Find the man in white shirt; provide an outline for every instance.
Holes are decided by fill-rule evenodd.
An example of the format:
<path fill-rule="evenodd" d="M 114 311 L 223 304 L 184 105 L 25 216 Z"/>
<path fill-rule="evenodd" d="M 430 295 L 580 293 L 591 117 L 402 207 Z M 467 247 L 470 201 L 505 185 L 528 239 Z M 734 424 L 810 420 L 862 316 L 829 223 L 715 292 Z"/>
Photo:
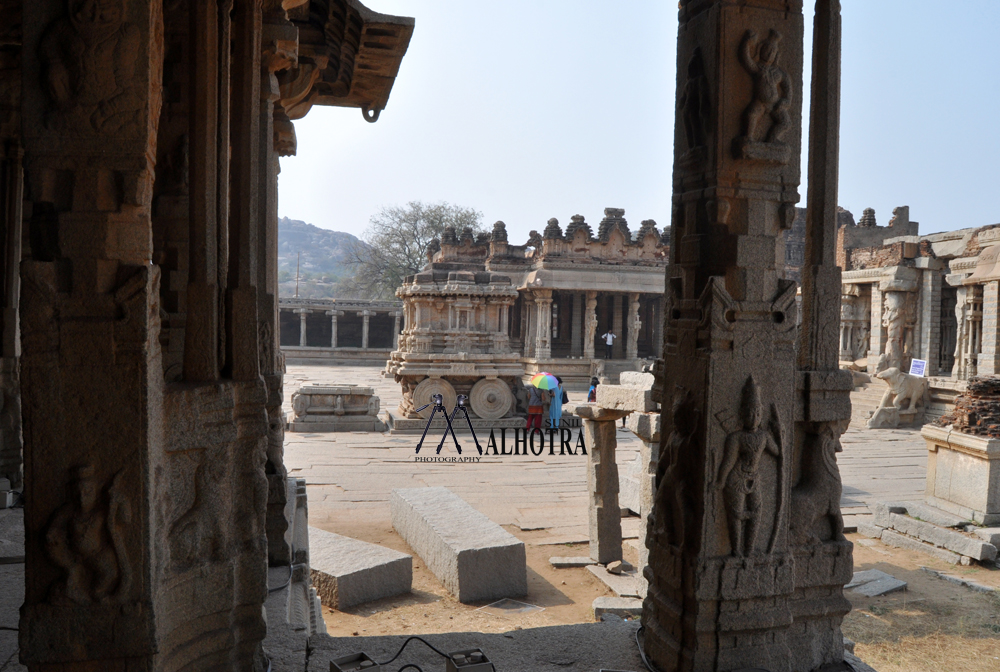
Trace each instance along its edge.
<path fill-rule="evenodd" d="M 612 359 L 612 349 L 614 340 L 617 336 L 609 330 L 609 331 L 601 337 L 605 340 L 606 346 L 606 359 Z"/>

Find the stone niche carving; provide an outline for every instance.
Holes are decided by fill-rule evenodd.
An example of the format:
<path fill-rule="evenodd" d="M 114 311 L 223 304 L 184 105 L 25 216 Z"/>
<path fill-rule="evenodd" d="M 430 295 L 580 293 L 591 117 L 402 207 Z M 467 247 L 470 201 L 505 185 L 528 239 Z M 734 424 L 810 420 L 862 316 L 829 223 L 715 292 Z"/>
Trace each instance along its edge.
<path fill-rule="evenodd" d="M 764 410 L 758 386 L 752 375 L 744 385 L 739 411 L 740 428 L 729 432 L 726 439 L 724 455 L 717 482 L 723 494 L 733 556 L 741 557 L 759 554 L 758 537 L 764 512 L 759 490 L 761 458 L 768 452 L 780 461 L 782 457 L 782 443 L 781 430 L 776 406 L 772 405 L 767 426 L 763 428 Z M 767 553 L 772 551 L 779 526 L 781 513 L 780 508 L 776 513 L 776 518 L 771 537 L 767 545 Z"/>
<path fill-rule="evenodd" d="M 516 415 L 515 392 L 525 371 L 518 354 L 511 348 L 507 332 L 510 309 L 518 295 L 508 276 L 488 271 L 440 270 L 432 267 L 409 278 L 396 293 L 404 302 L 405 325 L 399 340 L 399 349 L 391 353 L 386 369 L 403 388 L 403 398 L 397 411 L 390 410 L 394 423 L 398 419 L 423 420 L 430 416 L 431 407 L 417 413 L 416 408 L 432 402 L 433 394 L 443 394 L 445 407 L 450 413 L 459 394 L 468 396 L 473 417 L 496 421 Z"/>
<path fill-rule="evenodd" d="M 384 431 L 385 426 L 378 418 L 380 407 L 380 398 L 374 395 L 373 387 L 353 386 L 328 386 L 308 385 L 302 387 L 292 395 L 292 406 L 296 417 L 290 424 L 291 431 L 306 432 L 377 431 Z"/>
<path fill-rule="evenodd" d="M 45 533 L 45 549 L 50 559 L 65 572 L 64 577 L 52 585 L 49 592 L 49 601 L 55 604 L 75 603 L 84 604 L 120 601 L 127 595 L 131 582 L 131 566 L 126 553 L 124 535 L 131 518 L 131 509 L 124 495 L 119 471 L 108 483 L 101 482 L 92 466 L 82 466 L 74 470 L 70 481 L 67 501 L 54 512 Z"/>
<path fill-rule="evenodd" d="M 42 37 L 39 48 L 39 57 L 42 63 L 43 86 L 51 105 L 46 123 L 62 130 L 70 130 L 89 134 L 115 132 L 133 123 L 146 104 L 137 91 L 131 90 L 134 70 L 139 57 L 140 37 L 139 29 L 125 21 L 126 0 L 70 0 L 67 4 L 67 14 L 51 23 Z"/>

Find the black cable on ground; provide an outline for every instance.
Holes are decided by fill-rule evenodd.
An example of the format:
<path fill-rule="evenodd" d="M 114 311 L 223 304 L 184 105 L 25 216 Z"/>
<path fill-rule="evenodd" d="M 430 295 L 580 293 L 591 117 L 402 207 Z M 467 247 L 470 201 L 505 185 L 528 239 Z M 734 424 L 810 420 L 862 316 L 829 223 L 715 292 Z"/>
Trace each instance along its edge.
<path fill-rule="evenodd" d="M 446 659 L 450 657 L 419 636 L 411 636 L 405 641 L 396 654 L 396 655 L 387 661 L 379 663 L 379 665 L 387 665 L 397 659 L 410 641 L 417 640 L 423 643 L 437 653 Z M 400 669 L 405 669 L 405 667 Z"/>
<path fill-rule="evenodd" d="M 287 581 L 283 584 L 279 586 L 272 588 L 268 587 L 268 594 L 270 594 L 282 590 L 290 585 L 294 570 L 292 565 L 290 563 L 289 568 L 289 575 Z"/>
<path fill-rule="evenodd" d="M 635 639 L 640 657 L 643 663 L 649 672 L 661 672 L 647 660 L 642 645 L 639 640 L 639 636 L 644 630 L 644 626 L 641 625 L 635 632 Z"/>
<path fill-rule="evenodd" d="M 418 671 L 419 672 L 423 672 L 422 668 L 421 668 L 415 664 L 406 664 L 397 671 L 398 672 L 402 672 L 407 669 L 411 668 Z"/>

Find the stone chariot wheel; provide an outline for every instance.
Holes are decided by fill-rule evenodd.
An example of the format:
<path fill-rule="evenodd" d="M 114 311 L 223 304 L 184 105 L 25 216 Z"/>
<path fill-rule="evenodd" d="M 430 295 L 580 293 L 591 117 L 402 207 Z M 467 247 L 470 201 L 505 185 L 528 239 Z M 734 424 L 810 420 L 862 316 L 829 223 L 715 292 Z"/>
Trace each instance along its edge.
<path fill-rule="evenodd" d="M 457 402 L 457 395 L 452 385 L 446 380 L 439 378 L 427 378 L 420 382 L 414 390 L 413 395 L 414 410 L 426 404 L 433 404 L 432 395 L 440 393 L 443 397 L 443 403 L 449 416 Z M 433 405 L 417 413 L 424 418 L 429 418 L 433 410 Z"/>
<path fill-rule="evenodd" d="M 500 419 L 508 413 L 514 401 L 513 396 L 507 384 L 499 379 L 481 379 L 471 389 L 469 402 L 472 409 L 478 417 L 489 420 Z"/>

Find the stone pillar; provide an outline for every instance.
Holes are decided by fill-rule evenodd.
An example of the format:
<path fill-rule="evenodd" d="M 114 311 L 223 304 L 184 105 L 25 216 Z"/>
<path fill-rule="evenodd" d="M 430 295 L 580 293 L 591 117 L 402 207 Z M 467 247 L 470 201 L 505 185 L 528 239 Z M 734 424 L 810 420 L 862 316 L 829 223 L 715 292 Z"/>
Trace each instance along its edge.
<path fill-rule="evenodd" d="M 0 363 L 0 454 L 0 478 L 7 478 L 13 488 L 20 488 L 22 484 L 21 399 L 19 368 L 20 346 L 18 315 L 20 288 L 19 268 L 22 254 L 22 218 L 23 176 L 22 167 L 23 151 L 19 140 L 7 139 L 0 135 L 0 229 L 4 234 L 0 239 L 4 272 L 0 278 L 0 352 L 2 356 Z M 19 101 L 4 101 L 0 97 L 0 109 L 8 102 L 17 110 Z M 0 112 L 0 129 L 4 126 L 4 120 Z M 15 68 L 12 72 L 19 77 L 20 71 Z M 5 86 L 6 92 L 15 90 Z M 11 128 L 17 128 L 20 124 L 12 124 Z"/>
<path fill-rule="evenodd" d="M 551 343 L 552 293 L 551 289 L 535 290 L 536 320 L 535 324 L 536 332 L 535 359 L 549 359 L 551 355 Z"/>
<path fill-rule="evenodd" d="M 662 357 L 663 338 L 663 296 L 655 296 L 653 304 L 653 351 L 652 355 L 654 359 L 658 359 Z"/>
<path fill-rule="evenodd" d="M 928 375 L 942 375 L 940 358 L 942 333 L 941 328 L 941 303 L 943 276 L 935 269 L 923 271 L 919 291 L 919 312 L 920 348 L 915 356 L 928 362 L 927 367 Z"/>
<path fill-rule="evenodd" d="M 638 343 L 639 333 L 642 325 L 639 313 L 639 293 L 631 293 L 629 297 L 628 328 L 626 355 L 626 359 L 634 359 L 638 358 Z"/>
<path fill-rule="evenodd" d="M 595 342 L 598 322 L 596 314 L 597 298 L 597 293 L 589 290 L 586 294 L 586 311 L 584 315 L 584 330 L 583 357 L 586 359 L 593 359 L 595 355 Z"/>
<path fill-rule="evenodd" d="M 593 405 L 581 405 L 576 407 L 575 414 L 583 419 L 584 440 L 588 449 L 588 474 L 590 545 L 590 557 L 602 565 L 622 559 L 621 511 L 618 500 L 619 476 L 616 462 L 617 422 L 628 412 L 601 408 Z"/>
<path fill-rule="evenodd" d="M 967 320 L 966 316 L 967 310 L 967 295 L 968 287 L 959 285 L 956 291 L 956 305 L 955 309 L 956 321 L 956 343 L 953 355 L 954 359 L 952 377 L 959 379 L 966 379 L 965 347 L 968 335 Z"/>
<path fill-rule="evenodd" d="M 344 311 L 332 310 L 325 313 L 325 314 L 331 317 L 331 348 L 336 349 L 338 346 L 338 317 L 342 315 Z"/>
<path fill-rule="evenodd" d="M 611 295 L 612 305 L 612 311 L 611 330 L 616 336 L 612 349 L 612 357 L 615 359 L 622 359 L 624 351 L 623 343 L 624 339 L 623 326 L 623 302 L 625 295 L 616 293 Z"/>
<path fill-rule="evenodd" d="M 394 318 L 393 335 L 393 350 L 398 350 L 398 341 L 400 330 L 400 322 L 402 314 L 399 310 L 393 313 Z M 504 306 L 504 310 L 502 313 L 501 320 L 506 314 L 506 306 Z"/>
<path fill-rule="evenodd" d="M 537 313 L 533 296 L 526 293 L 524 296 L 523 308 L 524 312 L 522 322 L 525 336 L 524 345 L 524 356 L 532 358 L 536 357 L 536 345 Z"/>
<path fill-rule="evenodd" d="M 848 406 L 840 403 L 841 379 L 836 369 L 840 281 L 834 260 L 837 128 L 839 4 L 822 0 L 817 8 L 811 193 L 812 228 L 806 243 L 811 304 L 805 305 L 798 361 L 796 354 L 796 283 L 780 278 L 777 258 L 783 234 L 793 223 L 800 182 L 803 18 L 801 1 L 791 0 L 736 4 L 723 0 L 680 3 L 678 41 L 678 111 L 675 124 L 674 202 L 662 373 L 664 446 L 657 472 L 657 489 L 647 531 L 649 587 L 643 610 L 644 648 L 653 665 L 664 670 L 731 670 L 758 667 L 778 672 L 808 672 L 843 659 L 842 640 L 834 646 L 834 620 L 850 608 L 837 591 L 853 565 L 839 526 L 839 491 L 809 464 L 805 471 L 817 480 L 814 495 L 803 481 L 795 494 L 797 416 L 817 424 L 837 421 Z M 829 459 L 839 436 L 832 427 L 818 427 L 809 454 Z M 797 543 L 801 534 L 822 530 L 814 555 Z M 795 621 L 799 606 L 811 611 L 813 603 L 798 596 L 811 595 L 825 612 Z M 837 402 L 825 404 L 828 392 Z"/>
<path fill-rule="evenodd" d="M 839 368 L 839 331 L 842 273 L 836 262 L 839 155 L 841 23 L 839 0 L 818 0 L 815 10 L 806 229 L 801 296 L 802 318 L 798 336 L 794 436 L 794 451 L 783 460 L 791 461 L 788 542 L 794 562 L 794 591 L 788 602 L 794 623 L 787 633 L 788 657 L 772 663 L 769 669 L 814 670 L 843 663 L 842 621 L 852 606 L 843 594 L 843 587 L 853 576 L 853 546 L 844 536 L 840 505 L 842 485 L 836 461 L 841 436 L 851 421 L 852 374 Z M 778 480 L 778 496 L 783 496 L 784 480 Z"/>
<path fill-rule="evenodd" d="M 583 345 L 584 323 L 585 317 L 583 313 L 583 295 L 577 291 L 572 294 L 572 313 L 571 336 L 571 357 L 580 357 L 583 353 Z"/>
<path fill-rule="evenodd" d="M 998 308 L 1000 308 L 1000 281 L 992 280 L 983 284 L 982 315 L 979 332 L 979 348 L 977 375 L 983 376 L 1000 374 L 1000 331 L 998 331 Z"/>
<path fill-rule="evenodd" d="M 311 311 L 307 309 L 294 309 L 293 313 L 300 315 L 300 339 L 299 347 L 306 347 L 307 343 L 307 316 Z"/>
<path fill-rule="evenodd" d="M 871 374 L 876 373 L 879 357 L 882 355 L 885 343 L 885 330 L 882 324 L 883 317 L 884 295 L 877 283 L 872 285 L 871 298 L 870 325 L 870 343 L 867 358 L 867 371 Z"/>
<path fill-rule="evenodd" d="M 25 197 L 31 208 L 30 255 L 21 262 L 20 326 L 23 350 L 20 364 L 25 472 L 25 592 L 20 614 L 20 659 L 30 671 L 154 670 L 167 605 L 160 587 L 162 560 L 159 547 L 170 521 L 161 519 L 166 502 L 154 496 L 156 459 L 163 454 L 163 370 L 160 348 L 160 272 L 152 260 L 151 206 L 161 91 L 163 28 L 158 2 L 120 2 L 98 20 L 85 11 L 70 16 L 63 0 L 23 2 L 23 119 Z M 96 47 L 88 46 L 93 35 L 101 35 Z"/>
<path fill-rule="evenodd" d="M 361 313 L 363 319 L 362 332 L 362 349 L 368 349 L 369 337 L 369 331 L 370 317 L 372 312 L 368 310 L 363 310 Z"/>

